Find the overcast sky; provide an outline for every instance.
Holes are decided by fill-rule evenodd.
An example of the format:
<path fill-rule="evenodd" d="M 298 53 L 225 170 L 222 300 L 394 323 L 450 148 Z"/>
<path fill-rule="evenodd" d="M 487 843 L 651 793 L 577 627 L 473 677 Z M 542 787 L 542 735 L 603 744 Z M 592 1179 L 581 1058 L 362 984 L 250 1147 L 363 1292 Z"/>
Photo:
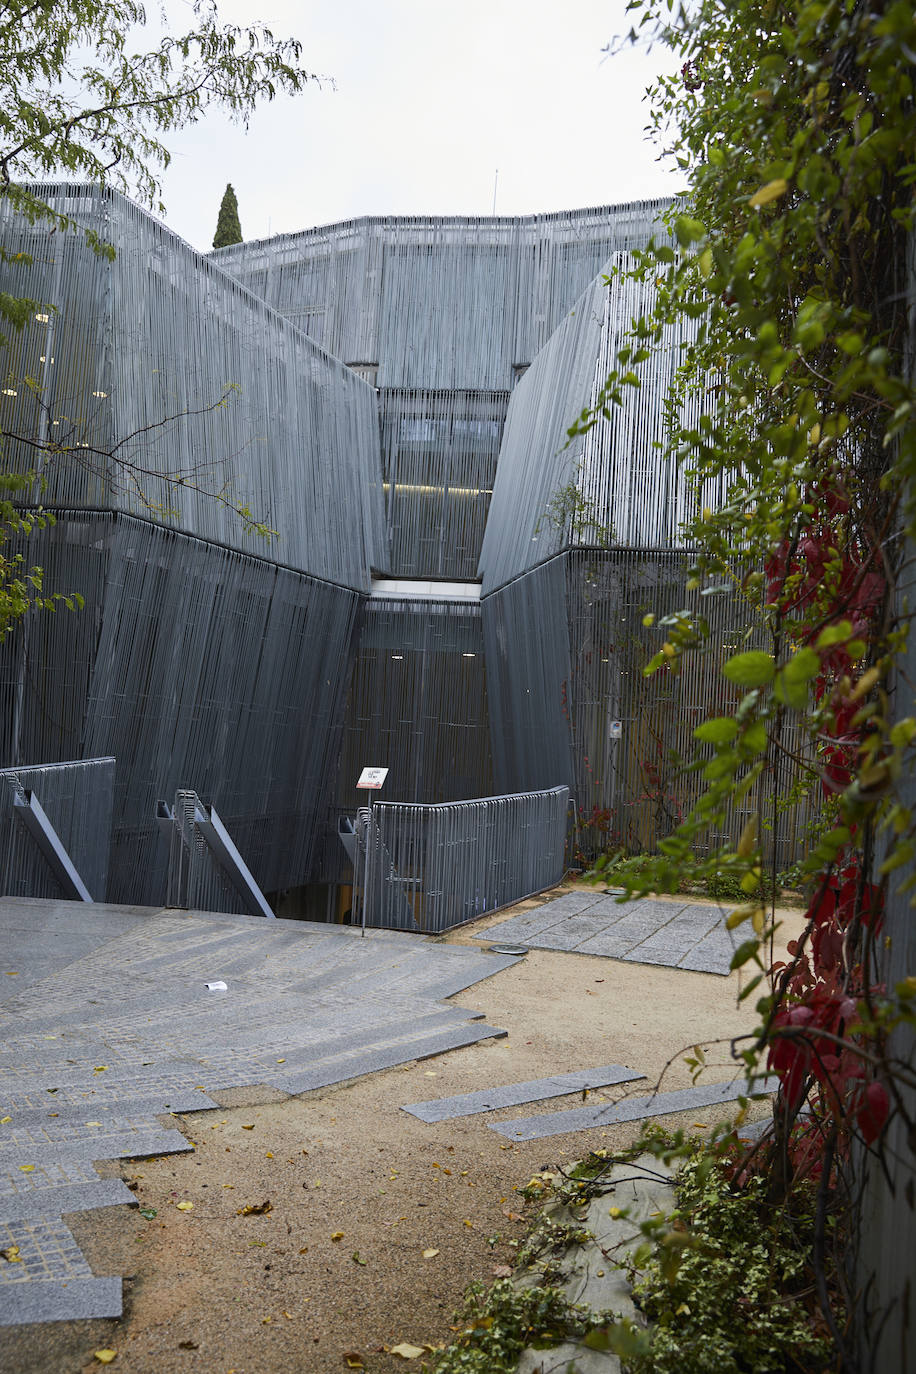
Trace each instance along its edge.
<path fill-rule="evenodd" d="M 265 22 L 280 36 L 294 35 L 303 42 L 305 66 L 330 80 L 293 99 L 284 98 L 254 115 L 247 133 L 217 115 L 170 139 L 174 159 L 163 182 L 168 225 L 202 251 L 210 248 L 224 186 L 230 181 L 237 192 L 243 236 L 248 240 L 363 215 L 492 214 L 496 181 L 496 213 L 517 214 L 585 207 L 674 192 L 681 182 L 656 161 L 656 152 L 642 135 L 648 117 L 643 95 L 665 55 L 629 51 L 610 58 L 601 50 L 629 25 L 623 0 L 451 0 L 262 0 L 221 0 L 220 13 L 230 23 Z"/>

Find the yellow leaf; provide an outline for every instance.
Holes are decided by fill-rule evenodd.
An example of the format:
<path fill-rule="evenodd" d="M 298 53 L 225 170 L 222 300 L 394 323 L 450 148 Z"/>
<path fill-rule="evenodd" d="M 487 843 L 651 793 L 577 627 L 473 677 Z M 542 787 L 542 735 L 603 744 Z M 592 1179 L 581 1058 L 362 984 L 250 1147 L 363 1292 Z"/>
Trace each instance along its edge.
<path fill-rule="evenodd" d="M 748 202 L 751 208 L 759 208 L 781 197 L 788 190 L 788 182 L 781 177 L 766 184 L 758 189 Z"/>
<path fill-rule="evenodd" d="M 355 1351 L 344 1351 L 343 1357 L 348 1367 L 352 1369 L 365 1369 L 364 1363 L 360 1354 Z"/>
<path fill-rule="evenodd" d="M 101 1127 L 102 1123 L 98 1121 L 90 1121 L 85 1123 L 87 1127 Z"/>
<path fill-rule="evenodd" d="M 241 1215 L 245 1216 L 252 1215 L 263 1215 L 272 1211 L 272 1205 L 269 1200 L 265 1200 L 262 1204 L 249 1204 L 242 1208 L 237 1210 L 237 1215 Z"/>
<path fill-rule="evenodd" d="M 177 1204 L 177 1209 L 186 1212 L 193 1210 L 194 1204 L 189 1201 L 182 1201 Z"/>
<path fill-rule="evenodd" d="M 0 1250 L 0 1255 L 10 1263 L 23 1262 L 18 1245 L 10 1245 L 10 1246 Z"/>
<path fill-rule="evenodd" d="M 278 1064 L 282 1064 L 286 1062 L 286 1058 L 281 1058 L 276 1061 Z"/>
<path fill-rule="evenodd" d="M 93 1070 L 94 1073 L 100 1073 L 106 1071 L 108 1066 L 95 1066 Z"/>
<path fill-rule="evenodd" d="M 19 976 L 18 971 L 6 971 L 7 976 Z"/>
<path fill-rule="evenodd" d="M 266 1152 L 266 1158 L 271 1159 L 275 1158 L 272 1152 Z"/>
<path fill-rule="evenodd" d="M 469 1228 L 473 1228 L 473 1222 L 469 1219 L 465 1218 L 463 1221 L 464 1226 Z"/>
<path fill-rule="evenodd" d="M 617 1219 L 623 1215 L 622 1209 L 616 1206 L 612 1206 L 609 1210 L 609 1214 L 613 1219 Z"/>
<path fill-rule="evenodd" d="M 422 1252 L 424 1259 L 429 1259 L 436 1256 L 441 1252 L 436 1248 L 428 1248 Z"/>
<path fill-rule="evenodd" d="M 6 1116 L 0 1119 L 0 1124 L 6 1124 L 12 1121 L 12 1116 Z"/>
<path fill-rule="evenodd" d="M 758 903 L 748 903 L 734 909 L 726 919 L 726 925 L 727 929 L 732 930 L 749 918 L 753 918 L 755 914 L 760 908 Z"/>
<path fill-rule="evenodd" d="M 344 1231 L 335 1231 L 330 1237 L 332 1241 L 338 1241 L 342 1239 L 344 1235 Z"/>
<path fill-rule="evenodd" d="M 20 1165 L 19 1169 L 23 1172 L 29 1173 L 34 1171 L 35 1167 L 33 1164 L 29 1164 L 25 1165 Z"/>
<path fill-rule="evenodd" d="M 253 1123 L 249 1124 L 243 1124 L 241 1129 L 248 1130 L 252 1130 L 255 1128 Z"/>
<path fill-rule="evenodd" d="M 100 1364 L 109 1364 L 115 1360 L 117 1353 L 114 1349 L 106 1348 L 94 1351 L 94 1357 Z"/>
<path fill-rule="evenodd" d="M 390 1353 L 407 1360 L 414 1360 L 422 1357 L 425 1352 L 423 1347 L 418 1347 L 408 1343 L 404 1342 L 390 1348 Z"/>
<path fill-rule="evenodd" d="M 755 813 L 743 828 L 737 847 L 737 854 L 744 859 L 752 853 L 756 843 L 758 826 L 758 819 Z"/>

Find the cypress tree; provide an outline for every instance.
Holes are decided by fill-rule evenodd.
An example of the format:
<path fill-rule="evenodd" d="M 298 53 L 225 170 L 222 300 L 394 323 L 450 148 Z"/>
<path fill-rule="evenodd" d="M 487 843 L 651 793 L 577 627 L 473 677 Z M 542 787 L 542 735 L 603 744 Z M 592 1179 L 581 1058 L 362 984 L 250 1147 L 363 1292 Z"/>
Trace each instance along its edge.
<path fill-rule="evenodd" d="M 227 184 L 220 207 L 215 235 L 213 241 L 213 248 L 219 248 L 242 242 L 243 238 L 240 224 L 236 194 L 231 184 Z"/>

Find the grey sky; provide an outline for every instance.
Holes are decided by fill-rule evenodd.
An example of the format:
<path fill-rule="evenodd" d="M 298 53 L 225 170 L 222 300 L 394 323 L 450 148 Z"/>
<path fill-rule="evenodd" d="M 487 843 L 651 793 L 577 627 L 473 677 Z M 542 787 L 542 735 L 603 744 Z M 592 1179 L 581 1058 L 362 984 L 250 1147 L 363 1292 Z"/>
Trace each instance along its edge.
<path fill-rule="evenodd" d="M 539 0 L 458 0 L 453 5 L 426 0 L 270 0 L 221 0 L 221 13 L 228 22 L 266 21 L 278 35 L 300 37 L 307 67 L 334 80 L 257 112 L 247 133 L 216 115 L 170 140 L 174 160 L 164 179 L 168 224 L 197 248 L 210 248 L 222 191 L 230 180 L 237 191 L 243 235 L 246 240 L 367 214 L 491 214 L 497 170 L 496 213 L 516 214 L 584 207 L 673 192 L 680 185 L 642 136 L 648 113 L 642 96 L 664 56 L 630 51 L 608 59 L 601 51 L 609 39 L 629 26 L 624 0 L 571 0 L 565 5 Z"/>

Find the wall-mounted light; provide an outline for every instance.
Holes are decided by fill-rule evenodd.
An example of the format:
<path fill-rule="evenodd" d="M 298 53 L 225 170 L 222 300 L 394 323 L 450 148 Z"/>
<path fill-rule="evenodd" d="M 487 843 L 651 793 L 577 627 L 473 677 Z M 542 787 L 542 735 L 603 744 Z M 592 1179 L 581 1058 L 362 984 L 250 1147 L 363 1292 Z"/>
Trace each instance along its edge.
<path fill-rule="evenodd" d="M 55 360 L 52 356 L 49 360 L 45 355 L 40 355 L 39 361 L 42 363 L 46 363 L 47 362 L 51 365 L 53 365 Z"/>
<path fill-rule="evenodd" d="M 476 654 L 472 652 L 464 652 L 462 656 L 466 658 L 475 658 Z"/>
<path fill-rule="evenodd" d="M 46 313 L 36 313 L 34 317 L 36 322 L 47 324 L 50 320 L 50 316 Z"/>
<path fill-rule="evenodd" d="M 399 654 L 392 654 L 391 656 L 392 660 L 396 660 L 399 661 L 403 660 L 403 655 Z"/>
<path fill-rule="evenodd" d="M 108 393 L 103 391 L 95 391 L 91 394 L 96 398 L 108 398 Z"/>
<path fill-rule="evenodd" d="M 1 391 L 4 396 L 15 397 L 19 394 L 17 392 L 15 389 L 5 388 Z"/>

